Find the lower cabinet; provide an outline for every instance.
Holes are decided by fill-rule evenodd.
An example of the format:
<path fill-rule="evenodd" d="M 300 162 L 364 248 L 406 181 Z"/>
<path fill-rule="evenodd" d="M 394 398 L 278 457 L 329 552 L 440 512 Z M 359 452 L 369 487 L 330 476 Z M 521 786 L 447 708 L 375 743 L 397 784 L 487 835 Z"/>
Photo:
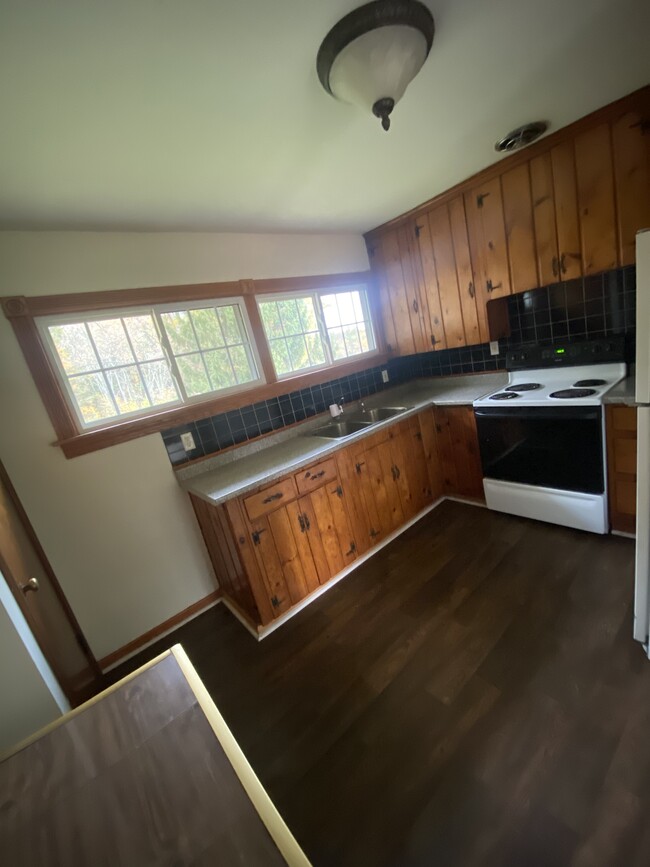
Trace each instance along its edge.
<path fill-rule="evenodd" d="M 225 596 L 252 626 L 259 628 L 277 618 L 339 573 L 445 493 L 482 496 L 481 479 L 474 476 L 478 448 L 471 407 L 432 408 L 387 427 L 353 445 L 338 451 L 331 457 L 226 503 L 215 506 L 190 493 L 190 497 L 218 579 Z M 454 448 L 462 449 L 457 461 L 452 460 Z"/>
<path fill-rule="evenodd" d="M 635 407 L 619 406 L 606 406 L 606 431 L 608 462 L 609 512 L 611 529 L 634 534 L 636 527 L 636 498 L 637 478 L 636 473 L 637 451 L 637 412 Z"/>

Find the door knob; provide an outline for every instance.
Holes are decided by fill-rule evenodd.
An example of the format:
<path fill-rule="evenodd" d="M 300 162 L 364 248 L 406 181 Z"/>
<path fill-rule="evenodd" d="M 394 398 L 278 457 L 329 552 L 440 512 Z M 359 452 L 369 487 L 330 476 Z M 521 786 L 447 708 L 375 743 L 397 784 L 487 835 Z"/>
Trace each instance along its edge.
<path fill-rule="evenodd" d="M 36 592 L 39 588 L 39 582 L 37 578 L 31 577 L 26 583 L 21 586 L 21 590 L 26 594 L 31 591 Z"/>

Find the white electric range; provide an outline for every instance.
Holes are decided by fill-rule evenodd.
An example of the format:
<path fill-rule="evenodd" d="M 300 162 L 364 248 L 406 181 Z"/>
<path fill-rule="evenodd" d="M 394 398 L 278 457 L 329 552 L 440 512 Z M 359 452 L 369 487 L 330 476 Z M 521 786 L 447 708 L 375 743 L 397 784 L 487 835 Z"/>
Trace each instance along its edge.
<path fill-rule="evenodd" d="M 488 508 L 597 533 L 608 533 L 606 453 L 603 400 L 608 391 L 626 376 L 622 337 L 564 345 L 524 347 L 507 353 L 509 378 L 506 386 L 475 401 L 474 406 L 484 477 L 484 489 Z"/>

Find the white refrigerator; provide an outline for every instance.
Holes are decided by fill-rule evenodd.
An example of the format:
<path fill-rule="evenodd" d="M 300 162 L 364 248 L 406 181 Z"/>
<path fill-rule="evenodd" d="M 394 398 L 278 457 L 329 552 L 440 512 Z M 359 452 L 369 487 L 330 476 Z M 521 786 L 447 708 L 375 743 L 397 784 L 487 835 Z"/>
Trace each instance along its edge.
<path fill-rule="evenodd" d="M 634 628 L 634 638 L 644 644 L 645 652 L 650 656 L 648 641 L 650 618 L 650 404 L 650 228 L 638 232 L 636 239 L 637 285 L 636 358 L 636 369 L 637 435 L 637 499 Z"/>

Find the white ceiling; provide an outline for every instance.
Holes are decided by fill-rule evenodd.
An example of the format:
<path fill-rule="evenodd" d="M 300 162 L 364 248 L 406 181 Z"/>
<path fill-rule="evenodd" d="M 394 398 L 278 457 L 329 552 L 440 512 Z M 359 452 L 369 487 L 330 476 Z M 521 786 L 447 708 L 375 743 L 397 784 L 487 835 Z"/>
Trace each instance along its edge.
<path fill-rule="evenodd" d="M 394 112 L 391 132 L 383 133 L 377 120 L 332 99 L 321 89 L 314 68 L 319 43 L 336 20 L 360 3 L 354 0 L 0 0 L 0 224 L 6 228 L 276 231 L 366 230 L 405 211 L 496 160 L 493 142 L 511 128 L 533 119 L 547 119 L 556 129 L 650 81 L 650 1 L 637 0 L 426 0 L 435 17 L 436 33 L 430 57 Z"/>

